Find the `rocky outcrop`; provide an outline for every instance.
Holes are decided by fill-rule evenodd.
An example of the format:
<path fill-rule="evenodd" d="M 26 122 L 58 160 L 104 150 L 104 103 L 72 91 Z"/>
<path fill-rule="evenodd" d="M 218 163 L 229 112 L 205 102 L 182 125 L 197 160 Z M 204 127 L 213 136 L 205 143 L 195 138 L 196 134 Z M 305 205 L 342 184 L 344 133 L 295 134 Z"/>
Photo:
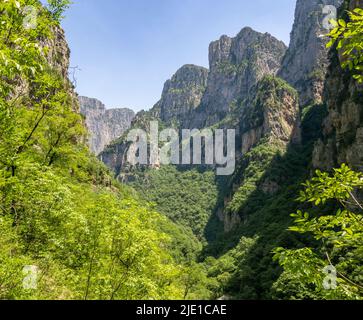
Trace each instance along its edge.
<path fill-rule="evenodd" d="M 64 80 L 65 84 L 68 88 L 68 90 L 73 101 L 72 105 L 74 112 L 79 112 L 79 105 L 76 92 L 75 93 L 73 84 L 69 80 L 68 76 L 70 57 L 70 50 L 66 40 L 64 31 L 59 25 L 54 25 L 51 29 L 48 37 L 40 37 L 38 45 L 43 49 L 42 53 L 44 57 L 47 61 L 50 67 L 61 76 Z M 14 88 L 14 93 L 9 98 L 16 96 L 26 96 L 30 94 L 29 92 L 31 89 L 28 82 L 23 79 L 19 78 L 15 82 L 13 81 L 12 85 Z"/>
<path fill-rule="evenodd" d="M 58 26 L 54 26 L 53 29 L 52 36 L 45 40 L 41 41 L 41 45 L 48 48 L 47 55 L 47 59 L 50 65 L 58 71 L 60 72 L 63 78 L 68 80 L 68 75 L 70 60 L 70 50 L 66 40 L 64 30 Z"/>
<path fill-rule="evenodd" d="M 128 179 L 124 179 L 120 176 L 129 170 L 129 166 L 126 160 L 127 160 L 126 156 L 130 146 L 130 144 L 125 141 L 121 141 L 123 142 L 118 142 L 111 145 L 101 152 L 99 156 L 100 160 L 108 167 L 112 169 L 116 177 L 121 181 L 125 181 Z"/>
<path fill-rule="evenodd" d="M 163 92 L 160 101 L 149 111 L 143 111 L 136 115 L 131 127 L 148 130 L 150 120 L 158 120 L 161 126 L 171 126 L 179 129 L 186 128 L 204 128 L 216 124 L 231 114 L 231 108 L 246 101 L 250 102 L 254 106 L 256 102 L 247 99 L 253 96 L 259 82 L 267 75 L 275 75 L 281 66 L 281 61 L 286 51 L 286 45 L 267 33 L 263 34 L 255 31 L 250 28 L 244 28 L 234 39 L 223 35 L 220 40 L 211 43 L 209 52 L 210 66 L 210 71 L 204 68 L 193 65 L 186 65 L 179 69 L 172 78 L 165 83 Z M 271 119 L 259 127 L 254 127 L 248 132 L 242 124 L 244 120 L 239 112 L 233 116 L 234 120 L 219 127 L 237 128 L 237 134 L 241 128 L 245 135 L 242 139 L 243 148 L 248 149 L 257 143 L 260 139 L 271 131 L 281 130 L 275 135 L 282 135 L 288 140 L 290 126 L 296 125 L 291 123 L 292 119 L 285 119 L 283 115 L 277 119 Z M 105 151 L 101 153 L 100 158 L 120 177 L 131 169 L 124 163 L 129 146 L 123 137 L 108 147 Z M 290 101 L 289 110 L 286 117 L 297 110 L 297 99 Z M 274 121 L 283 121 L 284 130 L 277 125 L 274 129 Z M 244 108 L 249 111 L 250 106 Z M 272 115 L 267 113 L 266 118 Z"/>
<path fill-rule="evenodd" d="M 200 105 L 201 100 L 206 88 L 208 76 L 208 69 L 194 65 L 183 65 L 170 79 L 165 82 L 162 94 L 160 99 L 150 111 L 142 111 L 137 114 L 133 120 L 131 126 L 132 129 L 142 129 L 149 133 L 150 121 L 158 121 L 161 126 L 168 126 L 176 128 L 187 127 L 190 121 L 193 117 L 193 113 L 196 107 Z M 119 136 L 120 138 L 111 145 L 100 154 L 100 158 L 108 167 L 112 168 L 120 180 L 126 181 L 125 172 L 129 171 L 129 166 L 126 161 L 126 156 L 130 146 L 124 137 Z"/>
<path fill-rule="evenodd" d="M 209 126 L 218 122 L 226 116 L 236 101 L 240 99 L 245 99 L 254 85 L 266 75 L 275 75 L 280 68 L 282 58 L 286 50 L 285 44 L 267 33 L 263 34 L 246 27 L 234 38 L 223 36 L 217 41 L 210 43 L 209 54 L 210 70 L 207 87 L 200 106 L 194 116 L 189 127 L 202 127 Z"/>
<path fill-rule="evenodd" d="M 154 108 L 160 109 L 160 119 L 167 124 L 172 124 L 173 122 L 182 126 L 184 123 L 189 122 L 190 117 L 192 116 L 192 112 L 199 106 L 207 85 L 208 75 L 208 70 L 202 67 L 191 65 L 185 65 L 178 70 L 173 76 L 172 78 L 165 83 L 161 99 Z"/>
<path fill-rule="evenodd" d="M 300 117 L 299 110 L 298 93 L 284 81 L 276 77 L 266 76 L 256 85 L 251 96 L 244 101 L 241 109 L 242 113 L 240 117 L 240 130 L 242 142 L 241 152 L 244 154 L 251 150 L 251 148 L 258 144 L 263 137 L 273 137 L 285 143 L 299 143 L 301 139 L 300 128 Z"/>
<path fill-rule="evenodd" d="M 328 109 L 328 115 L 323 124 L 323 137 L 316 143 L 313 156 L 313 164 L 315 167 L 327 170 L 344 163 L 357 170 L 363 171 L 363 86 L 358 84 L 352 77 L 350 71 L 341 69 L 341 57 L 337 51 L 333 49 L 330 54 L 331 64 L 329 68 L 325 85 L 325 102 Z M 363 0 L 352 0 L 346 2 L 347 9 L 353 9 L 356 7 L 363 7 Z"/>
<path fill-rule="evenodd" d="M 243 164 L 243 168 L 236 176 L 240 178 L 232 178 L 231 185 L 231 193 L 225 200 L 224 207 L 219 209 L 218 214 L 219 219 L 224 223 L 224 228 L 225 232 L 230 232 L 241 223 L 246 223 L 248 216 L 244 211 L 243 207 L 244 203 L 243 198 L 248 199 L 248 196 L 257 189 L 266 194 L 271 195 L 277 192 L 280 187 L 278 183 L 265 177 L 261 182 L 257 172 L 252 175 L 244 173 L 249 171 L 251 162 L 266 162 L 266 159 L 271 158 L 276 154 L 281 153 L 290 145 L 301 141 L 300 122 L 299 97 L 297 91 L 281 79 L 273 76 L 265 76 L 255 87 L 251 89 L 250 96 L 244 101 L 240 107 L 240 122 L 239 129 L 241 140 L 240 155 L 239 163 Z M 255 147 L 262 144 L 267 148 L 271 149 L 268 154 L 262 153 L 251 158 L 248 153 Z M 255 169 L 256 163 L 251 165 Z"/>
<path fill-rule="evenodd" d="M 326 5 L 334 6 L 338 9 L 344 0 L 297 0 L 295 15 L 295 20 L 291 36 L 291 40 L 289 48 L 284 58 L 279 75 L 299 91 L 300 97 L 300 102 L 302 106 L 317 103 L 321 103 L 323 99 L 324 81 L 328 65 L 329 65 L 327 44 L 328 38 L 323 36 L 329 32 L 324 28 L 323 21 L 328 16 L 328 12 L 322 11 Z"/>
<path fill-rule="evenodd" d="M 106 109 L 104 105 L 99 100 L 85 97 L 79 97 L 81 112 L 85 117 L 85 121 L 90 135 L 89 144 L 92 151 L 97 155 L 110 143 L 115 139 L 120 137 L 123 133 L 129 129 L 134 118 L 135 114 L 132 110 L 124 108 L 120 109 Z"/>

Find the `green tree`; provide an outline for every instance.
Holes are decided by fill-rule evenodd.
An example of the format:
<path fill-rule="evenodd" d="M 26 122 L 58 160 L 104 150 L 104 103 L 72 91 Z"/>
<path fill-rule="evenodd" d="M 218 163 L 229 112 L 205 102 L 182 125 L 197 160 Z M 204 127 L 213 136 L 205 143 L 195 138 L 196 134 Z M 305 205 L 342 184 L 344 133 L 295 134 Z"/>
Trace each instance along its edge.
<path fill-rule="evenodd" d="M 330 47 L 337 43 L 337 48 L 341 53 L 343 57 L 342 62 L 342 67 L 345 68 L 347 67 L 354 72 L 353 76 L 359 83 L 363 83 L 363 9 L 359 8 L 355 8 L 352 12 L 348 12 L 349 20 L 347 22 L 343 19 L 339 19 L 338 21 L 332 20 L 331 22 L 334 26 L 329 35 L 331 39 L 327 46 Z"/>
<path fill-rule="evenodd" d="M 299 299 L 306 298 L 331 299 L 363 299 L 363 208 L 358 198 L 363 185 L 363 174 L 352 171 L 348 166 L 343 165 L 338 169 L 334 169 L 333 175 L 316 171 L 317 175 L 310 181 L 306 182 L 304 191 L 301 190 L 300 201 L 314 204 L 317 208 L 319 213 L 313 215 L 306 212 L 299 211 L 291 216 L 295 218 L 295 225 L 289 230 L 303 234 L 311 234 L 317 243 L 316 248 L 308 247 L 292 250 L 277 248 L 275 252 L 275 260 L 279 261 L 284 270 L 283 274 L 274 286 L 276 297 L 286 297 Z M 340 207 L 333 213 L 324 214 L 324 206 L 333 205 Z"/>
<path fill-rule="evenodd" d="M 163 224 L 167 230 L 170 223 L 145 202 L 139 199 L 134 191 L 114 181 L 105 166 L 92 156 L 85 144 L 85 130 L 72 85 L 59 67 L 63 63 L 51 47 L 59 30 L 59 21 L 69 1 L 50 1 L 49 9 L 44 8 L 38 0 L 9 0 L 0 2 L 0 299 L 181 299 L 185 290 L 180 280 L 183 269 L 168 252 L 173 239 L 158 227 Z M 24 266 L 35 266 L 39 271 L 36 288 L 29 289 L 23 286 Z M 37 10 L 37 23 L 30 28 L 24 21 L 29 5 Z"/>
<path fill-rule="evenodd" d="M 48 0 L 48 8 L 52 15 L 55 20 L 59 20 L 63 18 L 63 15 L 67 9 L 68 9 L 72 2 L 71 0 Z"/>

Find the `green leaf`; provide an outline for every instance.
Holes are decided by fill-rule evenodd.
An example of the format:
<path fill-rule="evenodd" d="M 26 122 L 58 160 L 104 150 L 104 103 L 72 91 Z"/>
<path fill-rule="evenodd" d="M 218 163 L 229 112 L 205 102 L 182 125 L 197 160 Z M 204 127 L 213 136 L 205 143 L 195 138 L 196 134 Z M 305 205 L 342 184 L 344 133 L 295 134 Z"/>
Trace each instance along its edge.
<path fill-rule="evenodd" d="M 345 21 L 346 20 L 340 19 L 339 18 L 338 22 L 340 26 L 344 27 L 348 26 L 347 25 Z"/>

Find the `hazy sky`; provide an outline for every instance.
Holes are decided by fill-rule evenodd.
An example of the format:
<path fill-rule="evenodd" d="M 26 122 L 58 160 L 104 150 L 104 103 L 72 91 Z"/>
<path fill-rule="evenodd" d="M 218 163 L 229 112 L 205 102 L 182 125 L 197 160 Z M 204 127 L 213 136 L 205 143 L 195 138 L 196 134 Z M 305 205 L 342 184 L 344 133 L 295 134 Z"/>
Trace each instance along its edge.
<path fill-rule="evenodd" d="M 178 68 L 185 64 L 194 64 L 208 67 L 208 49 L 209 43 L 224 34 L 235 36 L 244 26 L 249 26 L 260 32 L 268 32 L 288 44 L 294 16 L 295 0 L 137 0 L 73 0 L 74 4 L 68 11 L 63 24 L 71 50 L 71 67 L 78 66 L 81 70 L 76 73 L 78 94 L 100 99 L 108 107 L 129 107 L 136 111 L 150 108 L 159 100 L 164 82 L 172 76 Z"/>

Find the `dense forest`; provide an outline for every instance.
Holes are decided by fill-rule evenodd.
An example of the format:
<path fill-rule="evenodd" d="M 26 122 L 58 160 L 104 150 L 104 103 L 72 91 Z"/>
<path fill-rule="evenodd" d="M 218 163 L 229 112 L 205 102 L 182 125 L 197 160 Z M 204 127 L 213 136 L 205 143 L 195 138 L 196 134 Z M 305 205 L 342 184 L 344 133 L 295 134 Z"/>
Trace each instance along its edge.
<path fill-rule="evenodd" d="M 170 165 L 156 169 L 151 167 L 121 168 L 107 167 L 109 156 L 123 142 L 124 136 L 111 143 L 100 157 L 96 157 L 89 149 L 85 118 L 81 115 L 76 89 L 68 78 L 69 52 L 61 25 L 62 18 L 70 4 L 69 0 L 49 0 L 47 6 L 36 0 L 0 0 L 0 299 L 100 300 L 219 299 L 363 299 L 363 174 L 360 165 L 351 160 L 361 149 L 341 161 L 339 148 L 335 155 L 336 160 L 332 166 L 315 166 L 312 162 L 328 152 L 317 152 L 317 141 L 323 145 L 337 130 L 325 137 L 324 122 L 332 112 L 334 85 L 341 84 L 340 99 L 341 115 L 348 100 L 360 109 L 359 118 L 363 107 L 363 10 L 359 1 L 345 1 L 339 11 L 340 17 L 326 36 L 330 64 L 325 84 L 328 97 L 304 104 L 299 99 L 300 89 L 275 74 L 264 75 L 249 90 L 253 95 L 233 101 L 233 107 L 214 123 L 210 114 L 203 127 L 238 126 L 241 140 L 259 125 L 266 122 L 262 115 L 269 115 L 269 131 L 239 156 L 234 174 L 228 177 L 216 176 L 214 169 L 207 166 L 195 168 Z M 165 109 L 167 98 L 151 112 L 137 116 L 134 123 L 143 126 L 146 120 L 158 118 L 163 125 L 180 126 L 187 118 L 162 118 L 161 112 Z M 214 66 L 217 73 L 235 77 L 249 69 L 241 62 L 238 67 L 224 63 Z M 194 87 L 171 88 L 169 98 L 179 97 L 188 89 L 199 95 L 206 87 L 204 79 Z M 356 141 L 355 131 L 353 136 L 338 136 L 341 149 Z M 257 36 L 258 40 L 273 44 L 276 56 L 285 50 L 280 43 Z M 29 7 L 37 12 L 36 24 L 32 25 Z M 299 123 L 300 133 L 296 134 L 292 121 Z M 201 114 L 208 102 L 202 99 Z M 284 124 L 281 129 L 276 123 Z"/>

